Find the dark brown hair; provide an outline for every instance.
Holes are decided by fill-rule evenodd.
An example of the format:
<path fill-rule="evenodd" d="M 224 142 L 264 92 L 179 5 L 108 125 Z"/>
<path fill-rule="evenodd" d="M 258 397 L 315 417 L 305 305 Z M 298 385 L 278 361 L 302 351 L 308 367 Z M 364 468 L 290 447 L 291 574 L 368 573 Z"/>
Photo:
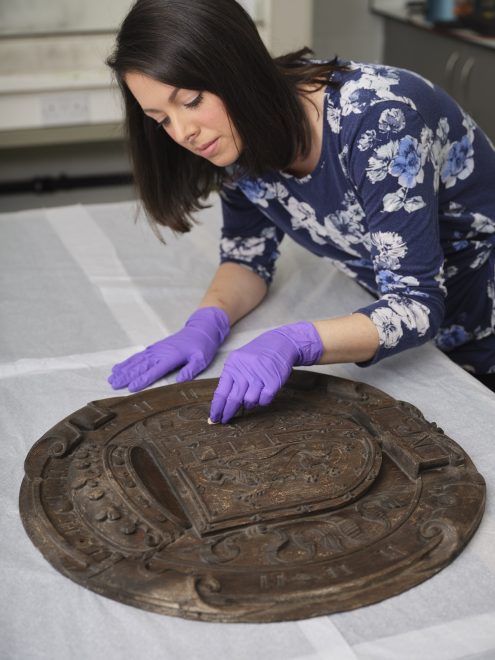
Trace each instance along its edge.
<path fill-rule="evenodd" d="M 120 27 L 114 51 L 107 61 L 115 75 L 124 97 L 126 129 L 137 189 L 151 221 L 169 227 L 174 231 L 185 232 L 191 228 L 194 212 L 206 206 L 200 201 L 219 188 L 225 171 L 175 143 L 164 130 L 157 130 L 156 122 L 145 115 L 124 82 L 125 73 L 138 72 L 174 87 L 210 92 L 221 98 L 242 140 L 243 150 L 237 162 L 244 175 L 260 176 L 267 172 L 286 169 L 297 155 L 306 155 L 310 148 L 310 126 L 299 97 L 301 87 L 307 84 L 328 85 L 332 73 L 343 68 L 334 61 L 317 63 L 306 59 L 313 52 L 307 48 L 273 59 L 265 47 L 249 14 L 234 0 L 137 0 Z"/>

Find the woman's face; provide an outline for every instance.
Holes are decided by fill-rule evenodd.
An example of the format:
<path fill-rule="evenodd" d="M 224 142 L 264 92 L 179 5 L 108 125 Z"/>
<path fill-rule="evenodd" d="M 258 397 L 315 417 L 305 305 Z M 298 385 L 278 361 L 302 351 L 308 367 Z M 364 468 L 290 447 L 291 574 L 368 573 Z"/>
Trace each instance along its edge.
<path fill-rule="evenodd" d="M 125 83 L 147 116 L 156 121 L 176 143 L 195 154 L 207 159 L 217 166 L 224 167 L 232 164 L 238 159 L 242 146 L 240 136 L 229 118 L 222 100 L 212 93 L 175 87 L 155 80 L 141 73 L 131 72 L 125 75 Z"/>

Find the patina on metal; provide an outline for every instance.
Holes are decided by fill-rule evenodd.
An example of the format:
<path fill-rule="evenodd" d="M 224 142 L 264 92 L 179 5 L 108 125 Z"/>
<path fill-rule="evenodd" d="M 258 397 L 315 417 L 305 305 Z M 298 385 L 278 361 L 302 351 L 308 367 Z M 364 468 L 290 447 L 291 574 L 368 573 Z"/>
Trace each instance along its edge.
<path fill-rule="evenodd" d="M 224 622 L 266 622 L 296 619 L 357 608 L 399 593 L 431 577 L 455 558 L 475 532 L 484 511 L 485 482 L 465 452 L 414 407 L 365 384 L 306 371 L 296 371 L 271 406 L 242 413 L 227 425 L 208 425 L 209 404 L 218 381 L 213 379 L 156 388 L 138 394 L 92 402 L 50 429 L 29 451 L 20 496 L 20 511 L 27 533 L 46 558 L 62 574 L 97 593 L 140 608 L 188 618 Z"/>

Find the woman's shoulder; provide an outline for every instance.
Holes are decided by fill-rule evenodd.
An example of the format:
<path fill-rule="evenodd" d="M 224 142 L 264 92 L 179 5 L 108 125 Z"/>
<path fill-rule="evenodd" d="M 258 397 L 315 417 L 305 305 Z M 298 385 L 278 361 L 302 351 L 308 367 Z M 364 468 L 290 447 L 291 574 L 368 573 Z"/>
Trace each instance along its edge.
<path fill-rule="evenodd" d="M 417 74 L 411 71 L 381 64 L 363 63 L 349 61 L 345 70 L 339 71 L 336 76 L 339 86 L 327 89 L 327 117 L 330 130 L 335 133 L 347 132 L 351 134 L 360 129 L 369 121 L 375 121 L 375 115 L 379 115 L 387 109 L 401 112 L 410 117 L 419 116 L 427 123 L 435 123 L 438 119 L 437 115 L 439 111 L 447 115 L 454 111 L 454 102 L 429 81 Z"/>
<path fill-rule="evenodd" d="M 435 93 L 435 85 L 415 72 L 382 64 L 362 63 L 351 61 L 342 61 L 346 68 L 335 72 L 332 77 L 333 81 L 339 83 L 333 90 L 335 99 L 342 108 L 345 115 L 358 112 L 364 108 L 387 100 L 401 102 L 405 102 L 409 105 L 414 106 L 417 98 L 429 93 Z"/>

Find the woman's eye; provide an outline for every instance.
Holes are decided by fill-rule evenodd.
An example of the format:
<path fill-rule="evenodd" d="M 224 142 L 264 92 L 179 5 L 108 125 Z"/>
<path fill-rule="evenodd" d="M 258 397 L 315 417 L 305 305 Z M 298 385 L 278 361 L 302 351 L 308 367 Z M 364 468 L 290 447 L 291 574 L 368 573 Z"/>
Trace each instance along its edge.
<path fill-rule="evenodd" d="M 203 94 L 199 93 L 193 100 L 187 103 L 184 103 L 184 107 L 190 109 L 198 107 L 203 100 Z M 167 117 L 157 123 L 158 128 L 167 128 L 170 123 L 170 119 Z"/>
<path fill-rule="evenodd" d="M 194 108 L 198 106 L 202 102 L 203 98 L 203 94 L 199 93 L 193 100 L 188 103 L 185 104 L 185 107 L 190 108 Z"/>

